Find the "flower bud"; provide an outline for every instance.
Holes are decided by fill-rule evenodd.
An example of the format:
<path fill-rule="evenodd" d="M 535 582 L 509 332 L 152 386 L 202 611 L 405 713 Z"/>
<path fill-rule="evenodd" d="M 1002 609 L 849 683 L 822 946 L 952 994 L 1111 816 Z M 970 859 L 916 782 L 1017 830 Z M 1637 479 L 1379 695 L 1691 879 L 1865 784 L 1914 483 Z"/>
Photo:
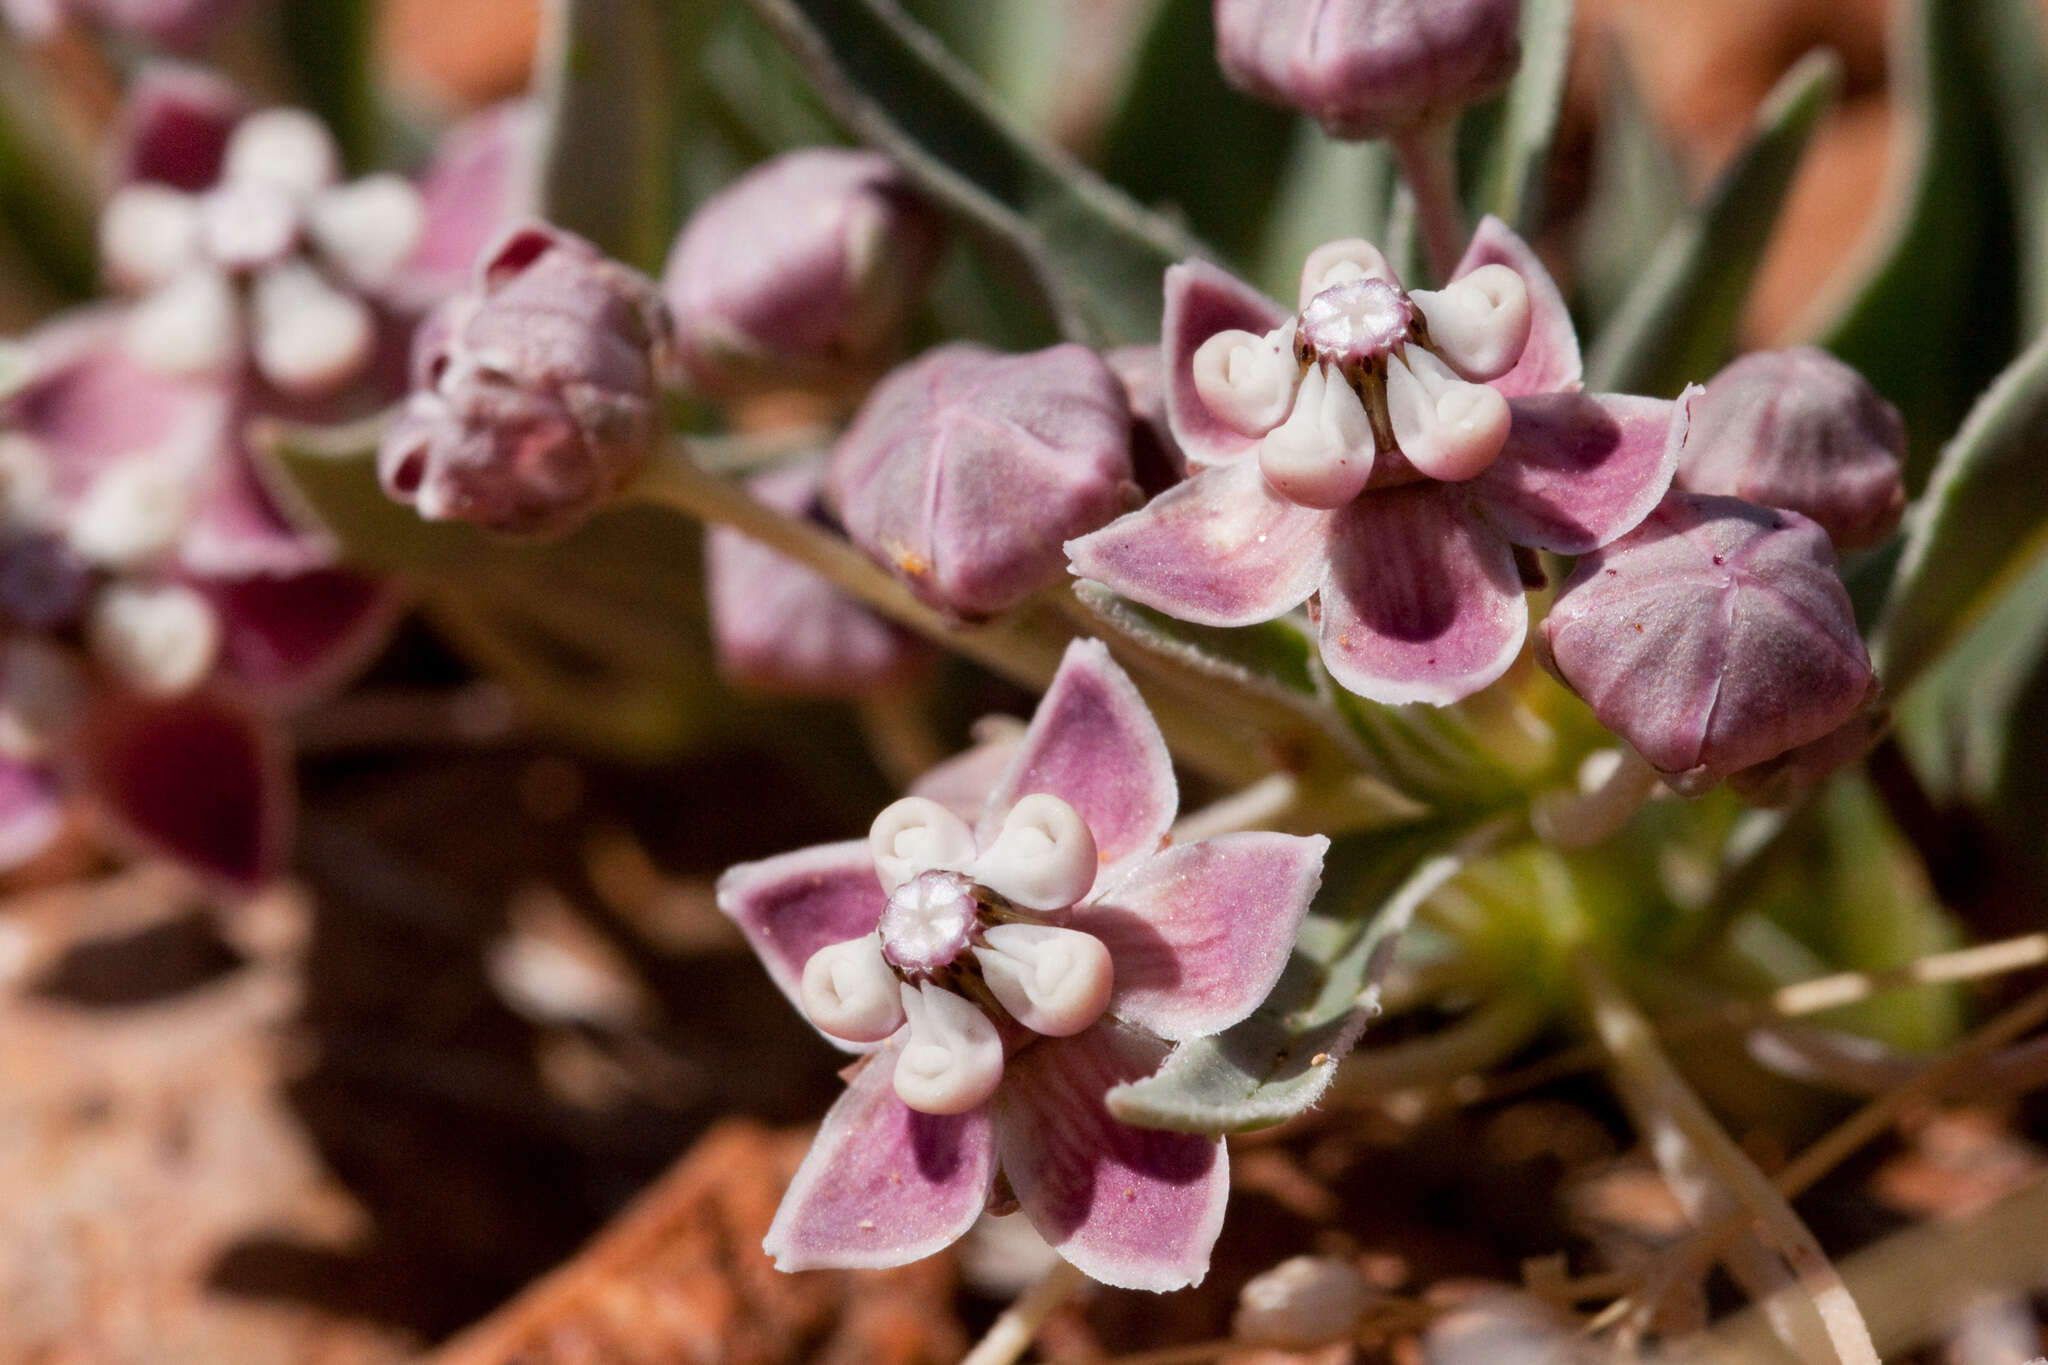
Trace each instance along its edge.
<path fill-rule="evenodd" d="M 728 395 L 778 387 L 842 387 L 873 372 L 895 348 L 936 264 L 939 237 L 936 216 L 911 190 L 891 160 L 873 152 L 811 147 L 780 156 L 748 172 L 703 205 L 680 234 L 663 274 L 662 289 L 676 319 L 679 357 L 690 379 L 706 391 Z"/>
<path fill-rule="evenodd" d="M 1398 134 L 1504 88 L 1520 62 L 1520 0 L 1214 0 L 1219 63 L 1232 84 L 1259 98 L 1301 110 L 1318 120 L 1334 138 L 1361 139 Z"/>
<path fill-rule="evenodd" d="M 1378 1298 L 1353 1263 L 1339 1257 L 1302 1255 L 1291 1258 L 1245 1283 L 1231 1324 L 1234 1337 L 1248 1344 L 1298 1352 L 1353 1338 Z"/>
<path fill-rule="evenodd" d="M 1063 910 L 1078 903 L 1092 887 L 1099 870 L 1096 844 L 1088 825 L 1070 803 L 1052 794 L 1038 793 L 1022 797 L 1007 814 L 993 844 L 976 859 L 971 870 L 977 881 L 1025 909 L 1041 912 Z"/>
<path fill-rule="evenodd" d="M 921 986 L 902 985 L 901 999 L 911 1032 L 896 1063 L 893 1080 L 896 1093 L 909 1107 L 931 1115 L 966 1113 L 988 1099 L 999 1085 L 1004 1067 L 1003 1044 L 993 1024 L 971 1002 L 927 982 Z"/>
<path fill-rule="evenodd" d="M 472 289 L 447 301 L 420 329 L 414 348 L 415 391 L 379 449 L 379 472 L 387 492 L 431 520 L 463 520 L 508 533 L 565 532 L 619 491 L 659 443 L 663 427 L 663 385 L 671 366 L 666 313 L 652 282 L 578 238 L 542 224 L 516 227 L 480 260 Z"/>
<path fill-rule="evenodd" d="M 1796 511 L 1822 525 L 1839 550 L 1880 544 L 1897 527 L 1906 501 L 1902 474 L 1907 441 L 1901 416 L 1856 370 L 1817 348 L 1747 354 L 1720 371 L 1694 405 L 1692 426 L 1677 476 L 1678 485 L 1693 492 L 1733 496 L 1755 504 Z"/>
<path fill-rule="evenodd" d="M 1691 795 L 1742 769 L 1761 764 L 1829 734 L 1856 713 L 1872 689 L 1873 672 L 1827 538 L 1818 525 L 1797 513 L 1761 508 L 1728 498 L 1673 492 L 1635 531 L 1581 559 L 1541 628 L 1542 652 L 1553 670 L 1589 703 L 1602 723 L 1633 745 L 1673 786 Z"/>
<path fill-rule="evenodd" d="M 1113 986 L 1113 969 L 1109 951 L 1099 939 L 1081 931 L 1040 924 L 1010 923 L 991 926 L 982 933 L 987 946 L 972 950 L 990 990 L 1013 1018 L 1031 1030 L 1044 1036 L 1069 1037 L 1085 1030 L 1105 1013 Z"/>
<path fill-rule="evenodd" d="M 940 347 L 900 368 L 875 389 L 832 452 L 827 488 L 850 539 L 901 577 L 927 604 L 965 618 L 995 615 L 1064 576 L 1063 541 L 1103 526 L 1133 502 L 1129 407 L 1115 377 L 1097 353 L 1072 343 L 1022 355 L 998 355 L 968 344 Z"/>

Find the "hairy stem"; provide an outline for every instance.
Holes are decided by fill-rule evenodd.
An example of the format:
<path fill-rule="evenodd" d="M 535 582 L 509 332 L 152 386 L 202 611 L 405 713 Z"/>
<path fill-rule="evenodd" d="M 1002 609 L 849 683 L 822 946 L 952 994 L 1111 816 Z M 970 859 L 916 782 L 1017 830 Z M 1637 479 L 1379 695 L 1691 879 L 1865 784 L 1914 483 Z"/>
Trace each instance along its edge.
<path fill-rule="evenodd" d="M 1455 120 L 1440 117 L 1391 139 L 1403 176 L 1413 193 L 1426 261 L 1438 287 L 1448 282 L 1464 252 L 1467 233 L 1457 187 Z"/>
<path fill-rule="evenodd" d="M 997 1318 L 984 1336 L 962 1360 L 961 1365 L 1012 1365 L 1028 1349 L 1048 1318 L 1057 1311 L 1086 1278 L 1069 1263 L 1061 1258 Z"/>

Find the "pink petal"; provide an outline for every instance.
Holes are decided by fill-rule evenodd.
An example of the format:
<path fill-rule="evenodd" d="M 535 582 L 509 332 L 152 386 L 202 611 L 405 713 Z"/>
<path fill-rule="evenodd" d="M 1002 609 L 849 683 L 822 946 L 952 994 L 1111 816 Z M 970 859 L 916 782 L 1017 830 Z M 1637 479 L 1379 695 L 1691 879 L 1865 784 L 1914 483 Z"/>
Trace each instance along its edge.
<path fill-rule="evenodd" d="M 977 742 L 973 747 L 928 769 L 904 793 L 933 800 L 970 823 L 978 819 L 992 790 L 1009 767 L 1021 739 L 1022 725 L 1008 717 L 994 717 L 977 724 Z M 983 727 L 989 727 L 991 733 L 982 734 Z"/>
<path fill-rule="evenodd" d="M 816 846 L 729 869 L 718 881 L 718 908 L 735 921 L 773 979 L 793 1004 L 798 1004 L 803 966 L 818 949 L 864 935 L 876 928 L 886 901 L 866 839 Z"/>
<path fill-rule="evenodd" d="M 105 703 L 91 719 L 82 749 L 83 773 L 114 823 L 144 844 L 198 870 L 243 887 L 259 886 L 277 872 L 288 849 L 294 794 L 292 770 L 282 736 L 257 709 L 220 692 L 209 691 L 162 703 L 123 697 Z"/>
<path fill-rule="evenodd" d="M 1043 1039 L 1011 1057 L 997 1099 L 996 1135 L 1003 1171 L 1037 1231 L 1067 1260 L 1093 1279 L 1116 1287 L 1164 1292 L 1200 1283 L 1222 1224 L 1228 1190 L 1228 1158 L 1222 1139 L 1137 1128 L 1110 1117 L 1103 1100 L 1110 1087 L 1153 1073 L 1167 1052 L 1165 1044 L 1137 1030 L 1107 1020 L 1072 1038 Z"/>
<path fill-rule="evenodd" d="M 301 531 L 282 515 L 256 475 L 255 468 L 238 435 L 231 435 L 232 445 L 226 445 L 201 467 L 192 519 L 178 547 L 178 557 L 185 570 L 199 576 L 237 578 L 259 575 L 297 575 L 332 566 L 336 550 L 326 537 Z"/>
<path fill-rule="evenodd" d="M 895 1095 L 892 1079 L 898 1043 L 892 1040 L 861 1066 L 826 1116 L 810 1150 L 787 1191 L 762 1245 L 781 1271 L 819 1268 L 878 1268 L 903 1264 L 936 1253 L 963 1235 L 985 1208 L 996 1161 L 988 1106 L 955 1116 L 936 1116 L 913 1111 Z"/>
<path fill-rule="evenodd" d="M 1347 690 L 1386 704 L 1421 702 L 1442 706 L 1474 693 L 1500 677 L 1517 656 L 1527 632 L 1528 611 L 1510 544 L 1477 513 L 1460 485 L 1421 484 L 1369 492 L 1344 511 L 1336 526 L 1330 575 L 1320 594 L 1321 654 L 1330 675 Z"/>
<path fill-rule="evenodd" d="M 1220 331 L 1240 330 L 1263 334 L 1283 324 L 1290 312 L 1227 272 L 1202 260 L 1189 260 L 1166 271 L 1162 342 L 1167 380 L 1164 403 L 1170 431 L 1191 465 L 1217 464 L 1252 451 L 1258 443 L 1217 420 L 1199 396 L 1193 382 L 1193 355 L 1202 343 Z"/>
<path fill-rule="evenodd" d="M 1489 214 L 1480 224 L 1453 278 L 1489 264 L 1503 264 L 1520 274 L 1529 290 L 1532 309 L 1531 333 L 1526 348 L 1515 367 L 1492 384 L 1508 398 L 1578 389 L 1582 378 L 1582 359 L 1574 325 L 1557 283 L 1530 246 L 1500 219 Z"/>
<path fill-rule="evenodd" d="M 1088 825 L 1104 868 L 1154 851 L 1166 834 L 1177 811 L 1177 786 L 1166 745 L 1139 692 L 1098 640 L 1079 640 L 1071 643 L 1011 762 L 991 792 L 981 820 L 979 839 L 985 848 L 1011 807 L 1026 794 L 1051 793 L 1072 805 Z"/>
<path fill-rule="evenodd" d="M 1513 424 L 1501 456 L 1470 486 L 1497 526 L 1516 544 L 1580 555 L 1613 540 L 1643 521 L 1671 484 L 1688 430 L 1688 398 L 1673 401 L 1630 396 L 1553 393 L 1511 400 Z"/>
<path fill-rule="evenodd" d="M 32 861 L 48 848 L 64 827 L 64 813 L 54 775 L 45 768 L 0 758 L 0 872 L 12 871 Z"/>
<path fill-rule="evenodd" d="M 1254 458 L 1205 469 L 1101 530 L 1066 544 L 1073 573 L 1102 582 L 1122 595 L 1185 621 L 1216 626 L 1243 626 L 1282 616 L 1313 593 L 1327 570 L 1327 539 L 1335 513 L 1300 506 L 1278 495 L 1269 487 Z"/>
<path fill-rule="evenodd" d="M 539 111 L 530 100 L 518 99 L 495 105 L 464 120 L 446 134 L 418 182 L 425 217 L 421 238 L 399 287 L 407 303 L 422 309 L 466 285 L 478 256 L 510 223 L 532 215 L 537 192 Z"/>
<path fill-rule="evenodd" d="M 211 187 L 220 176 L 227 142 L 234 126 L 248 110 L 246 100 L 233 85 L 201 67 L 161 62 L 144 66 L 129 88 L 114 138 L 112 177 L 116 185 L 152 180 L 189 193 Z"/>
<path fill-rule="evenodd" d="M 1110 950 L 1115 973 L 1110 1012 L 1169 1040 L 1180 1041 L 1220 1032 L 1248 1016 L 1269 994 L 1284 968 L 1301 922 L 1319 886 L 1328 839 L 1249 831 L 1174 847 L 1138 864 L 1124 879 L 1075 912 L 1070 926 L 1099 937 Z"/>
<path fill-rule="evenodd" d="M 401 608 L 399 596 L 377 581 L 348 570 L 324 570 L 285 577 L 260 576 L 228 580 L 203 580 L 195 584 L 217 607 L 222 625 L 221 664 L 225 671 L 276 705 L 292 705 L 336 688 L 380 649 Z"/>

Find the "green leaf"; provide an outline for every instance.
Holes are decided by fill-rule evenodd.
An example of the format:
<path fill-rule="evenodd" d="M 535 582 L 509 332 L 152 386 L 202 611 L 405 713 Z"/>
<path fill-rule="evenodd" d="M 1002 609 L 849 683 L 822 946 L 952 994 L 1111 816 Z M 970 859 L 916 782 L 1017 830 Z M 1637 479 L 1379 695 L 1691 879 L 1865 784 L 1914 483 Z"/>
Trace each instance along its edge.
<path fill-rule="evenodd" d="M 370 169 L 379 158 L 382 129 L 372 74 L 371 53 L 375 15 L 371 0 L 295 0 L 276 8 L 280 43 L 292 83 L 294 100 L 318 115 L 334 134 L 349 170 L 359 173 Z"/>
<path fill-rule="evenodd" d="M 703 102 L 702 53 L 717 6 L 703 2 L 678 6 L 655 0 L 550 0 L 536 70 L 543 107 L 541 210 L 547 220 L 588 238 L 612 255 L 651 272 L 659 269 L 679 221 L 677 133 L 698 123 Z"/>
<path fill-rule="evenodd" d="M 1930 663 L 2048 548 L 2048 479 L 2041 474 L 2048 455 L 2048 336 L 2020 356 L 1981 399 L 1942 454 L 1925 495 L 1915 505 L 1909 519 L 1904 550 L 1874 648 L 1880 678 L 1895 695 L 1903 694 Z"/>
<path fill-rule="evenodd" d="M 984 86 L 931 36 L 912 23 L 892 0 L 747 0 L 755 12 L 804 68 L 819 98 L 855 137 L 893 156 L 917 185 L 979 233 L 1031 286 L 1039 302 L 1070 338 L 1102 344 L 1150 341 L 1158 337 L 1164 268 L 1200 251 L 1194 239 L 1161 216 L 1149 212 L 1055 147 L 1034 136 L 998 107 Z"/>
<path fill-rule="evenodd" d="M 1541 220 L 1543 183 L 1561 111 L 1571 50 L 1573 0 L 1524 0 L 1521 19 L 1522 60 L 1512 85 L 1501 97 L 1469 112 L 1460 136 L 1484 146 L 1476 179 L 1469 187 L 1468 199 L 1477 213 L 1492 213 L 1525 234 L 1532 234 Z"/>
<path fill-rule="evenodd" d="M 80 301 L 92 297 L 97 277 L 95 188 L 92 176 L 93 157 L 69 135 L 58 116 L 57 102 L 42 76 L 27 65 L 12 44 L 0 44 L 0 225 L 42 282 L 65 300 Z"/>
<path fill-rule="evenodd" d="M 534 720 L 603 751 L 645 760 L 676 751 L 715 720 L 706 699 L 720 697 L 704 621 L 700 540 L 695 522 L 660 507 L 615 507 L 560 541 L 532 545 L 491 536 L 465 525 L 427 522 L 385 496 L 375 476 L 377 422 L 334 428 L 258 427 L 251 438 L 269 484 L 294 519 L 326 530 L 352 565 L 401 578 L 461 652 L 508 687 Z"/>
<path fill-rule="evenodd" d="M 1285 156 L 1297 119 L 1290 111 L 1245 96 L 1226 84 L 1216 59 L 1212 0 L 1163 0 L 1139 53 L 1134 72 L 1103 142 L 1102 171 L 1144 203 L 1169 206 L 1203 238 L 1231 256 L 1242 256 L 1252 247 L 1285 170 Z"/>
<path fill-rule="evenodd" d="M 1602 331 L 1649 265 L 1658 244 L 1686 210 L 1683 174 L 1675 154 L 1643 100 L 1637 81 L 1618 51 L 1609 50 L 1603 81 L 1604 99 L 1594 148 L 1589 196 L 1573 246 L 1578 298 L 1595 335 Z"/>
<path fill-rule="evenodd" d="M 2037 335 L 2048 322 L 2048 140 L 2040 136 L 2048 121 L 2048 41 L 2041 7 L 2032 0 L 1975 0 L 1978 64 L 1986 78 L 1983 88 L 2001 159 L 2004 178 L 2011 195 L 2022 289 L 2019 323 L 2022 335 Z"/>
<path fill-rule="evenodd" d="M 1591 388 L 1673 397 L 1687 383 L 1708 378 L 1731 355 L 1743 305 L 1803 153 L 1840 83 L 1840 62 L 1829 52 L 1809 54 L 1786 73 L 1759 111 L 1750 138 L 1697 207 L 1680 219 L 1663 238 L 1648 266 L 1594 346 L 1587 365 Z"/>
<path fill-rule="evenodd" d="M 1429 821 L 1337 840 L 1326 859 L 1323 884 L 1298 937 L 1296 949 L 1271 996 L 1252 1016 L 1218 1036 L 1182 1043 L 1153 1076 L 1111 1089 L 1106 1100 L 1115 1117 L 1140 1126 L 1203 1133 L 1237 1132 L 1272 1126 L 1303 1113 L 1321 1097 L 1341 1061 L 1377 1011 L 1380 981 L 1418 907 L 1464 865 L 1461 847 L 1475 836 L 1471 822 Z"/>
<path fill-rule="evenodd" d="M 1295 300 L 1304 260 L 1317 247 L 1333 239 L 1356 236 L 1384 243 L 1397 178 L 1391 153 L 1384 141 L 1342 142 L 1329 138 L 1310 119 L 1296 119 L 1280 165 L 1271 210 L 1250 257 L 1251 279 L 1283 303 Z"/>
<path fill-rule="evenodd" d="M 1858 369 L 1903 412 L 1909 435 L 1908 488 L 1917 492 L 1925 482 L 1936 451 L 1968 408 L 1971 398 L 2006 359 L 2013 288 L 2002 267 L 1987 271 L 1980 248 L 1999 207 L 1993 136 L 1980 103 L 1985 76 L 1976 63 L 1969 11 L 1980 0 L 1901 0 L 1894 7 L 1889 75 L 1903 195 L 1869 268 L 1844 301 L 1834 301 L 1829 320 L 1809 330 L 1829 349 Z"/>

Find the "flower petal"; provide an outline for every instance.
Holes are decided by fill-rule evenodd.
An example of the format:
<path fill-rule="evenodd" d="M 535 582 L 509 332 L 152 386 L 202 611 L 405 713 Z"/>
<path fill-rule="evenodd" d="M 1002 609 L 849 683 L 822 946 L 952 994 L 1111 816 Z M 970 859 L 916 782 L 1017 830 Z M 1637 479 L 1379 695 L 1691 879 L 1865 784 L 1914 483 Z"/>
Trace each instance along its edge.
<path fill-rule="evenodd" d="M 1094 837 L 1099 861 L 1108 869 L 1127 858 L 1153 853 L 1177 813 L 1177 786 L 1163 737 L 1138 691 L 1098 640 L 1073 642 L 1008 766 L 990 794 L 977 831 L 977 842 L 984 849 L 993 841 L 1011 807 L 1023 796 L 1041 792 L 1060 797 L 1078 811 Z"/>
<path fill-rule="evenodd" d="M 84 776 L 110 816 L 122 828 L 146 844 L 198 870 L 244 887 L 257 887 L 278 871 L 287 850 L 294 799 L 292 772 L 281 733 L 258 710 L 221 692 L 206 691 L 156 703 L 123 696 L 99 708 L 89 723 L 82 748 Z"/>
<path fill-rule="evenodd" d="M 249 108 L 244 97 L 232 84 L 203 68 L 183 63 L 156 62 L 145 65 L 137 74 L 125 98 L 114 140 L 112 168 L 115 186 L 143 181 L 160 183 L 193 194 L 212 186 L 219 179 L 230 134 Z"/>
<path fill-rule="evenodd" d="M 291 705 L 338 686 L 380 648 L 402 607 L 398 596 L 377 581 L 348 570 L 323 570 L 283 577 L 262 576 L 194 582 L 218 610 L 222 628 L 221 663 L 230 674 L 276 705 Z"/>
<path fill-rule="evenodd" d="M 1584 554 L 1626 533 L 1648 515 L 1671 484 L 1687 435 L 1689 395 L 1676 401 L 1631 396 L 1552 392 L 1511 401 L 1512 427 L 1499 459 L 1472 485 L 1473 493 L 1513 543 L 1569 554 Z"/>
<path fill-rule="evenodd" d="M 64 828 L 64 811 L 53 773 L 41 766 L 0 758 L 0 872 L 12 871 L 34 860 L 51 845 Z"/>
<path fill-rule="evenodd" d="M 1531 312 L 1530 336 L 1520 360 L 1508 373 L 1491 382 L 1508 398 L 1579 388 L 1582 377 L 1582 359 L 1575 328 L 1557 283 L 1529 245 L 1500 219 L 1489 214 L 1481 223 L 1452 278 L 1459 278 L 1487 264 L 1504 264 L 1521 276 L 1529 292 Z"/>
<path fill-rule="evenodd" d="M 845 1093 L 833 1104 L 781 1204 L 762 1245 L 783 1272 L 819 1268 L 876 1268 L 903 1264 L 936 1253 L 963 1235 L 985 1208 L 996 1163 L 988 1105 L 958 1115 L 938 1116 L 911 1110 L 895 1093 L 891 1083 L 901 1034 L 855 1072 Z"/>
<path fill-rule="evenodd" d="M 1222 331 L 1241 330 L 1262 335 L 1282 325 L 1290 315 L 1285 308 L 1227 272 L 1202 260 L 1189 260 L 1166 271 L 1162 342 L 1166 374 L 1165 409 L 1171 433 L 1192 465 L 1218 464 L 1254 450 L 1259 443 L 1226 425 L 1210 411 L 1194 387 L 1194 352 L 1210 337 Z"/>
<path fill-rule="evenodd" d="M 410 306 L 422 309 L 466 285 L 478 256 L 513 222 L 532 215 L 537 189 L 540 118 L 537 106 L 528 99 L 513 99 L 486 109 L 460 122 L 441 139 L 435 155 L 418 180 L 425 225 L 395 292 Z"/>
<path fill-rule="evenodd" d="M 1339 517 L 1333 540 L 1331 569 L 1320 596 L 1321 654 L 1332 677 L 1348 690 L 1377 702 L 1447 704 L 1476 692 L 1501 676 L 1518 654 L 1528 629 L 1528 611 L 1510 544 L 1476 510 L 1461 487 L 1423 483 L 1365 494 Z"/>
<path fill-rule="evenodd" d="M 815 846 L 728 869 L 717 883 L 717 906 L 736 923 L 779 988 L 801 1011 L 800 986 L 804 964 L 821 948 L 874 931 L 886 903 L 867 839 Z"/>
<path fill-rule="evenodd" d="M 1208 1270 L 1210 1252 L 1221 1229 L 1228 1190 L 1228 1158 L 1222 1139 L 1133 1127 L 1110 1117 L 1103 1100 L 1110 1087 L 1153 1073 L 1166 1054 L 1165 1044 L 1135 1029 L 1107 1020 L 1072 1038 L 1041 1040 L 1013 1056 L 997 1099 L 996 1136 L 1003 1171 L 1036 1229 L 1064 1258 L 1093 1279 L 1116 1287 L 1164 1292 L 1200 1283 Z"/>
<path fill-rule="evenodd" d="M 1182 620 L 1214 626 L 1242 626 L 1273 619 L 1303 602 L 1316 589 L 1326 570 L 1326 538 L 1334 513 L 1301 506 L 1277 494 L 1262 475 L 1255 457 L 1201 471 L 1103 529 L 1067 543 L 1071 571 L 1102 582 L 1119 593 Z"/>
<path fill-rule="evenodd" d="M 907 789 L 905 794 L 933 800 L 971 824 L 979 818 L 990 792 L 1009 767 L 1025 728 L 1022 723 L 1009 716 L 995 716 L 976 723 L 976 745 L 926 770 Z"/>
<path fill-rule="evenodd" d="M 1265 999 L 1284 968 L 1302 920 L 1318 887 L 1328 839 L 1249 831 L 1173 847 L 1141 863 L 1096 900 L 1075 910 L 1069 926 L 1099 938 L 1109 949 L 1115 972 L 1109 1011 L 1174 1042 L 1215 1033 L 1242 1020 Z"/>

